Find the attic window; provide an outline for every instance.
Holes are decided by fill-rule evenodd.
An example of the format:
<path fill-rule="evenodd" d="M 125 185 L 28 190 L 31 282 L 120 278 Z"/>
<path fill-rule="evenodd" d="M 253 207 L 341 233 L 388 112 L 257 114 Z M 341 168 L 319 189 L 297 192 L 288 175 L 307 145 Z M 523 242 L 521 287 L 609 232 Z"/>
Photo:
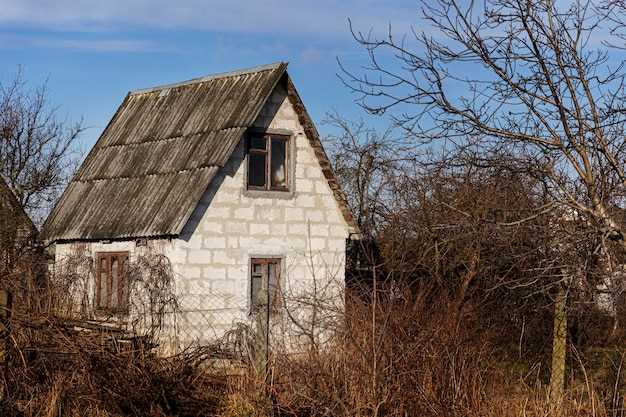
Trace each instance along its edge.
<path fill-rule="evenodd" d="M 270 134 L 257 134 L 248 138 L 248 163 L 247 188 L 253 190 L 280 191 L 289 191 L 288 182 L 288 152 L 289 136 Z"/>

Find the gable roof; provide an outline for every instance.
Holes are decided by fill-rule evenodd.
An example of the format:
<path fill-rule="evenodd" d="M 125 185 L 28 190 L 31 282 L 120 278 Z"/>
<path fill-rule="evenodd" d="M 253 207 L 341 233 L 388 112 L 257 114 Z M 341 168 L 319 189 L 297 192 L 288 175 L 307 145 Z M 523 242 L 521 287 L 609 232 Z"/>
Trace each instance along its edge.
<path fill-rule="evenodd" d="M 70 183 L 44 225 L 44 236 L 48 241 L 114 239 L 179 235 L 219 168 L 225 165 L 246 130 L 252 125 L 279 81 L 285 77 L 291 89 L 296 92 L 286 73 L 287 63 L 276 63 L 255 68 L 199 78 L 184 82 L 131 92 L 127 96 Z M 294 93 L 304 116 L 312 124 L 298 96 Z"/>

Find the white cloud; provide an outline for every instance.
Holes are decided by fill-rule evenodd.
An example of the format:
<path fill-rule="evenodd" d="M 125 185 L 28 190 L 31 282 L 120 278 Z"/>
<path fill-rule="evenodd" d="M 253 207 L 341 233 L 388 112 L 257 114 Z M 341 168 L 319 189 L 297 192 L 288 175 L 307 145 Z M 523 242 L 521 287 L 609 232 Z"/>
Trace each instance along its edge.
<path fill-rule="evenodd" d="M 128 40 L 89 40 L 67 39 L 60 39 L 56 40 L 46 39 L 37 42 L 42 46 L 55 47 L 68 49 L 87 50 L 105 52 L 152 52 L 161 50 L 157 46 L 147 42 Z"/>
<path fill-rule="evenodd" d="M 51 36 L 0 34 L 0 48 L 13 48 L 30 47 L 53 48 L 69 49 L 74 50 L 100 52 L 158 52 L 163 51 L 162 47 L 145 41 L 141 41 L 121 39 L 77 39 L 63 37 Z"/>
<path fill-rule="evenodd" d="M 299 56 L 300 60 L 304 63 L 313 63 L 318 62 L 322 59 L 322 55 L 323 55 L 322 51 L 316 48 L 308 47 L 301 51 Z"/>
<path fill-rule="evenodd" d="M 410 23 L 416 21 L 417 8 L 412 0 L 403 5 L 401 1 L 391 2 L 379 0 L 319 0 L 315 1 L 299 0 L 232 0 L 226 1 L 204 0 L 4 0 L 0 12 L 0 22 L 7 24 L 30 25 L 39 28 L 65 30 L 89 30 L 122 26 L 157 28 L 169 28 L 248 33 L 264 33 L 326 37 L 347 34 L 347 17 L 352 18 L 357 27 L 366 30 L 373 26 L 385 31 L 388 22 L 394 23 L 400 31 L 406 32 Z"/>

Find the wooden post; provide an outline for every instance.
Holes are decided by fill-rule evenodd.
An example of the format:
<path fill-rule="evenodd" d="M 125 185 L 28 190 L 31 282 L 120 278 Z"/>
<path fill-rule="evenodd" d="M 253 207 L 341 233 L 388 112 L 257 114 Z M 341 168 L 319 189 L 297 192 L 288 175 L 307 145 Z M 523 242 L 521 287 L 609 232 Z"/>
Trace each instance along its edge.
<path fill-rule="evenodd" d="M 6 290 L 0 289 L 0 364 L 3 368 L 8 366 L 8 351 L 10 331 L 9 321 L 11 313 L 12 301 L 11 293 Z M 4 383 L 0 387 L 0 401 L 4 400 L 6 393 Z"/>
<path fill-rule="evenodd" d="M 12 301 L 11 293 L 7 290 L 0 289 L 0 341 L 4 341 L 8 337 L 9 329 L 9 320 L 11 315 Z M 4 362 L 3 361 L 4 355 L 2 355 L 4 347 L 4 343 L 0 347 L 0 363 Z"/>
<path fill-rule="evenodd" d="M 558 291 L 554 306 L 554 320 L 553 339 L 552 360 L 550 382 L 550 407 L 554 407 L 558 405 L 562 398 L 564 391 L 566 363 L 567 343 L 567 313 L 566 309 L 567 299 L 567 294 L 564 288 L 560 287 Z"/>
<path fill-rule="evenodd" d="M 267 312 L 265 307 L 255 313 L 255 355 L 255 366 L 258 377 L 263 379 L 265 381 L 267 370 L 268 346 L 268 335 L 269 329 L 267 323 Z"/>

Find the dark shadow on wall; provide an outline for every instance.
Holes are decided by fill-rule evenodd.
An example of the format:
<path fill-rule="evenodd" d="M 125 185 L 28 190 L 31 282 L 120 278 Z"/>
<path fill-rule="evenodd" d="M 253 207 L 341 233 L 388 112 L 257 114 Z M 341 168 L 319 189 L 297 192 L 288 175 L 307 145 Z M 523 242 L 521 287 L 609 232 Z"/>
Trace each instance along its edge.
<path fill-rule="evenodd" d="M 193 234 L 196 230 L 218 191 L 220 190 L 226 177 L 234 177 L 245 159 L 243 138 L 236 147 L 225 166 L 219 169 L 217 173 L 210 183 L 200 200 L 193 211 L 192 214 L 180 233 L 179 238 L 188 242 Z"/>

